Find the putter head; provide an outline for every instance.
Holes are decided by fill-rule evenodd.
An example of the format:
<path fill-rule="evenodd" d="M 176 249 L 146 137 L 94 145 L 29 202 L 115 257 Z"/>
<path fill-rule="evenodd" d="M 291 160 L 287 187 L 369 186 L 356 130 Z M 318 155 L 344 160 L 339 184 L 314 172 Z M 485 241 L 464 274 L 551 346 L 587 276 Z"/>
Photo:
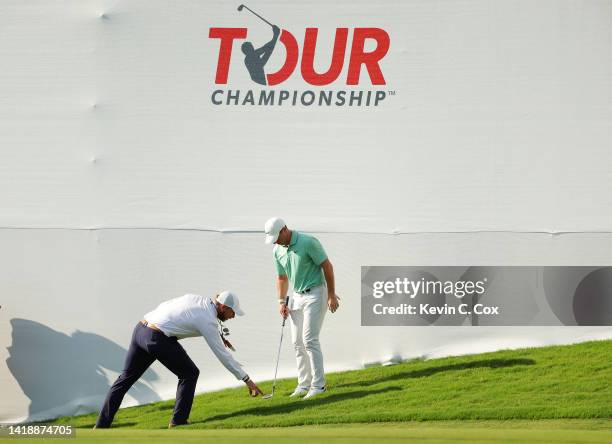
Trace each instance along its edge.
<path fill-rule="evenodd" d="M 265 395 L 261 398 L 264 399 L 268 399 L 272 398 L 274 394 L 272 393 L 270 393 Z"/>
<path fill-rule="evenodd" d="M 238 6 L 237 9 L 238 11 L 242 11 L 242 10 L 244 6 L 243 4 L 242 4 Z"/>

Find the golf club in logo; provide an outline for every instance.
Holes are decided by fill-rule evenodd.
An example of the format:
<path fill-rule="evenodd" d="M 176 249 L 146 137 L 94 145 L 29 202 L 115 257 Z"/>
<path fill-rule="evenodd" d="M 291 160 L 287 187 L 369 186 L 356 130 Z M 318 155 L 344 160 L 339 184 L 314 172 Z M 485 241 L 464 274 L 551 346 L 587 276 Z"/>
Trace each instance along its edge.
<path fill-rule="evenodd" d="M 248 13 L 272 29 L 272 36 L 265 44 L 257 43 L 249 34 L 249 28 L 213 27 L 209 28 L 209 38 L 219 40 L 219 49 L 214 81 L 215 85 L 228 85 L 231 71 L 235 75 L 237 51 L 234 51 L 234 43 L 239 43 L 242 55 L 241 62 L 248 72 L 250 79 L 256 84 L 267 88 L 279 85 L 298 74 L 306 84 L 319 87 L 335 84 L 357 86 L 369 81 L 368 86 L 387 86 L 381 64 L 390 47 L 390 36 L 385 30 L 377 27 L 336 28 L 331 48 L 326 38 L 318 38 L 319 27 L 305 28 L 302 39 L 295 38 L 301 32 L 293 33 L 274 24 L 246 5 L 240 4 L 236 11 Z M 332 90 L 283 90 L 265 89 L 258 91 L 234 89 L 215 89 L 210 97 L 213 105 L 253 105 L 264 106 L 288 104 L 292 105 L 345 106 L 378 106 L 387 96 L 388 89 L 377 89 L 361 90 L 357 89 L 339 90 Z M 327 70 L 317 70 L 324 52 L 332 54 Z M 266 68 L 270 59 L 274 55 L 274 66 L 281 66 L 273 72 Z M 276 51 L 279 44 L 283 50 Z M 318 60 L 315 68 L 315 56 Z"/>
<path fill-rule="evenodd" d="M 272 27 L 273 37 L 270 41 L 258 49 L 255 49 L 252 43 L 248 41 L 242 44 L 241 49 L 245 56 L 244 62 L 252 80 L 257 83 L 263 85 L 267 85 L 265 74 L 263 68 L 271 56 L 278 39 L 280 32 L 280 30 L 278 26 L 272 24 L 255 12 L 246 6 L 242 4 L 237 7 L 237 11 L 247 10 L 267 24 Z"/>

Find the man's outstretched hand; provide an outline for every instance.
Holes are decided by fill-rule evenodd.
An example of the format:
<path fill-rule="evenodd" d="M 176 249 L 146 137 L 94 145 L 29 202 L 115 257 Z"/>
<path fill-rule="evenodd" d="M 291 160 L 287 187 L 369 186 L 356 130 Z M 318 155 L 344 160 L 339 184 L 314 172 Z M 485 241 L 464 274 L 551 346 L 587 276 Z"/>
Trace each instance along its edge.
<path fill-rule="evenodd" d="M 255 397 L 259 395 L 263 395 L 263 393 L 259 388 L 253 381 L 249 379 L 249 380 L 246 381 L 246 385 L 248 386 L 250 396 Z"/>

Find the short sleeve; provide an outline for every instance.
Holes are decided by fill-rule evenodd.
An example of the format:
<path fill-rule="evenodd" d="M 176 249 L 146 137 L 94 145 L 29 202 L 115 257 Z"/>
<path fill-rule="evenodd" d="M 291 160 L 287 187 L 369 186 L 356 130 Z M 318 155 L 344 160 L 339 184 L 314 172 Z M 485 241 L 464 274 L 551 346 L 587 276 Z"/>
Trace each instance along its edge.
<path fill-rule="evenodd" d="M 286 275 L 286 272 L 284 268 L 278 259 L 276 255 L 276 253 L 274 253 L 273 256 L 274 265 L 278 276 L 282 276 Z"/>
<path fill-rule="evenodd" d="M 316 265 L 321 265 L 328 258 L 326 252 L 321 244 L 318 239 L 312 238 L 308 244 L 307 252 L 308 254 Z"/>

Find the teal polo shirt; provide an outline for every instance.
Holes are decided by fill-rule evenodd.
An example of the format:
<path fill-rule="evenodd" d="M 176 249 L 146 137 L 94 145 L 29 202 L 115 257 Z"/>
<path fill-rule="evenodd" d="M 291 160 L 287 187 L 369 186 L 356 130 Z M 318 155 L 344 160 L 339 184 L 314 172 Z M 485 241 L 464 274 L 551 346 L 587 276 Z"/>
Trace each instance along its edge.
<path fill-rule="evenodd" d="M 291 283 L 293 290 L 300 293 L 310 288 L 318 286 L 324 283 L 324 275 L 321 264 L 328 258 L 320 242 L 315 237 L 302 233 L 296 231 L 292 231 L 290 243 L 287 247 L 279 245 L 275 245 L 273 252 L 275 268 L 278 275 L 281 276 L 286 275 Z"/>

